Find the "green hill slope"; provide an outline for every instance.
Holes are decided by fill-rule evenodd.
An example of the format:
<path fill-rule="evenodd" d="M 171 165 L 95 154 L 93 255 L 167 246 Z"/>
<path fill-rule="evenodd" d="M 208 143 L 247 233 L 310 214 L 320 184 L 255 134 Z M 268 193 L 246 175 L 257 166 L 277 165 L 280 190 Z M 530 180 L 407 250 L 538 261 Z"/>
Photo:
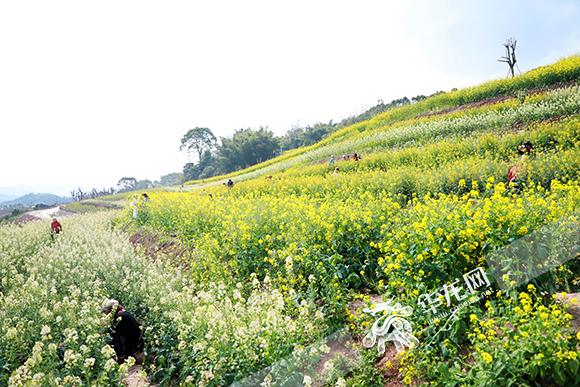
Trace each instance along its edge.
<path fill-rule="evenodd" d="M 546 90 L 576 84 L 580 76 L 580 56 L 574 56 L 560 60 L 553 64 L 532 70 L 516 78 L 492 81 L 473 87 L 436 95 L 417 103 L 389 110 L 370 119 L 339 130 L 320 142 L 311 146 L 291 150 L 278 157 L 237 172 L 204 180 L 203 184 L 232 177 L 246 179 L 287 169 L 292 166 L 303 165 L 311 162 L 324 160 L 325 157 L 343 152 L 366 152 L 370 146 L 372 151 L 381 150 L 376 145 L 388 146 L 388 144 L 373 143 L 378 135 L 396 126 L 402 133 L 418 124 L 439 122 L 445 124 L 446 119 L 452 119 L 464 116 L 474 116 L 479 117 L 485 112 L 502 112 L 502 107 L 515 107 L 515 101 L 531 94 L 543 94 Z M 530 111 L 513 112 L 512 121 L 520 119 L 521 115 L 528 116 Z M 547 116 L 559 113 L 550 111 L 543 113 Z M 188 184 L 198 184 L 203 182 L 192 181 Z M 487 105 L 497 105 L 491 108 Z"/>
<path fill-rule="evenodd" d="M 114 213 L 80 215 L 63 221 L 64 233 L 51 241 L 43 224 L 30 224 L 20 228 L 0 227 L 0 359 L 0 384 L 76 384 L 117 385 L 128 365 L 118 366 L 104 336 L 98 307 L 102 298 L 117 298 L 145 325 L 145 367 L 152 381 L 168 385 L 306 385 L 366 386 L 405 385 L 578 385 L 580 335 L 571 328 L 572 315 L 554 294 L 580 292 L 580 266 L 574 247 L 578 245 L 580 106 L 580 57 L 574 56 L 516 77 L 431 97 L 421 102 L 391 110 L 341 130 L 312 146 L 296 149 L 245 170 L 201 182 L 191 182 L 184 193 L 161 189 L 150 192 L 150 200 Z M 336 156 L 357 152 L 363 159 L 338 161 Z M 219 183 L 231 176 L 237 183 L 229 188 Z M 386 353 L 377 352 L 377 344 L 384 344 Z M 397 322 L 381 332 L 386 322 Z"/>
<path fill-rule="evenodd" d="M 549 251 L 541 264 L 555 270 L 513 281 L 519 270 L 513 262 L 501 269 L 514 286 L 507 294 L 495 285 L 485 301 L 475 302 L 454 311 L 455 320 L 437 315 L 458 306 L 459 300 L 441 298 L 434 308 L 426 307 L 425 298 L 460 282 L 472 270 L 494 270 L 488 256 L 522 237 L 534 238 L 538 230 L 564 220 L 575 223 L 580 197 L 578 181 L 580 112 L 580 57 L 574 56 L 508 80 L 492 81 L 476 87 L 438 95 L 418 103 L 394 109 L 341 130 L 317 144 L 288 152 L 276 158 L 236 173 L 200 182 L 190 182 L 192 192 L 152 194 L 137 223 L 149 230 L 173 235 L 196 251 L 185 264 L 196 283 L 247 283 L 253 279 L 267 283 L 282 294 L 289 311 L 303 301 L 325 316 L 325 332 L 348 325 L 363 337 L 374 320 L 370 315 L 352 314 L 348 306 L 354 300 L 375 293 L 412 307 L 414 330 L 423 344 L 405 356 L 397 374 L 407 382 L 462 383 L 575 383 L 576 373 L 567 364 L 574 356 L 578 338 L 569 334 L 565 317 L 547 324 L 541 316 L 558 308 L 548 296 L 556 291 L 577 291 L 580 281 L 577 261 Z M 352 383 L 382 383 L 387 379 L 398 379 L 387 371 L 358 365 L 351 378 Z M 361 161 L 340 161 L 328 166 L 329 157 L 356 152 L 362 155 Z M 518 151 L 519 144 L 532 143 L 532 151 L 523 157 Z M 218 183 L 231 176 L 237 182 L 232 189 Z M 189 363 L 194 368 L 209 360 L 205 356 Z M 533 356 L 551 358 L 550 363 L 529 361 Z M 369 366 L 378 360 L 362 349 Z M 258 368 L 250 362 L 242 375 Z M 540 339 L 549 331 L 551 342 Z M 528 332 L 525 340 L 518 332 Z"/>

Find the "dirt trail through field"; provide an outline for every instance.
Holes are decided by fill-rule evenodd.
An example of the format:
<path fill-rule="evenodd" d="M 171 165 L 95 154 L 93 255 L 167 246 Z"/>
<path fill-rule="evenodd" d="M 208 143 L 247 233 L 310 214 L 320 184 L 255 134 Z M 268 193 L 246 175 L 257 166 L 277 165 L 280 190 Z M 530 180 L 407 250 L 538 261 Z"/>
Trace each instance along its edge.
<path fill-rule="evenodd" d="M 59 205 L 55 207 L 51 207 L 46 209 L 30 211 L 23 214 L 19 216 L 14 220 L 18 223 L 25 223 L 30 221 L 43 220 L 48 220 L 54 217 L 58 217 L 58 218 L 67 216 L 72 215 L 72 213 L 61 209 Z"/>
<path fill-rule="evenodd" d="M 54 216 L 63 216 L 61 215 L 56 215 L 61 211 L 60 206 L 56 206 L 58 207 L 53 207 L 45 209 L 32 211 L 26 213 L 27 215 L 32 216 L 39 219 L 50 219 Z"/>
<path fill-rule="evenodd" d="M 141 365 L 134 365 L 129 369 L 127 377 L 123 380 L 125 387 L 145 387 L 150 386 L 152 387 L 156 385 L 149 382 L 147 378 L 145 373 L 144 373 Z"/>

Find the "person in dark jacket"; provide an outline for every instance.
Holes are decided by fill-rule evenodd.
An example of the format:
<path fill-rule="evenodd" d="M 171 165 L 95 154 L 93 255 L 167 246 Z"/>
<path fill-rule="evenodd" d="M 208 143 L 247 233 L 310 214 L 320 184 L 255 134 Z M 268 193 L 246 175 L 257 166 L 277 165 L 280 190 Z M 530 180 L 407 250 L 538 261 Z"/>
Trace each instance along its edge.
<path fill-rule="evenodd" d="M 531 142 L 530 141 L 526 141 L 517 147 L 517 150 L 520 155 L 530 154 L 532 152 L 533 148 L 533 146 Z"/>
<path fill-rule="evenodd" d="M 130 355 L 140 361 L 143 345 L 143 341 L 141 327 L 133 315 L 126 311 L 123 306 L 119 304 L 118 300 L 110 299 L 104 302 L 102 308 L 102 312 L 106 314 L 114 313 L 113 321 L 110 334 L 112 339 L 110 343 L 114 349 L 117 355 L 117 360 L 121 363 L 125 361 Z"/>

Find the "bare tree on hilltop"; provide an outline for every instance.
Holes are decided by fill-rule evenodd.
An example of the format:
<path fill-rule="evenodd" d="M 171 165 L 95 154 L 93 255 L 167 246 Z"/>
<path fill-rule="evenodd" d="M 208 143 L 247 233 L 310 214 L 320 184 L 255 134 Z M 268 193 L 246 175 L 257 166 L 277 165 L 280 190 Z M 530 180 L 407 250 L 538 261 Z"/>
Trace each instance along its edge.
<path fill-rule="evenodd" d="M 509 38 L 503 45 L 506 51 L 506 55 L 497 60 L 500 62 L 507 63 L 509 67 L 508 73 L 508 77 L 514 77 L 515 75 L 514 68 L 517 66 L 516 63 L 517 62 L 515 50 L 516 50 L 517 41 L 513 38 Z M 519 66 L 518 69 L 519 71 Z"/>

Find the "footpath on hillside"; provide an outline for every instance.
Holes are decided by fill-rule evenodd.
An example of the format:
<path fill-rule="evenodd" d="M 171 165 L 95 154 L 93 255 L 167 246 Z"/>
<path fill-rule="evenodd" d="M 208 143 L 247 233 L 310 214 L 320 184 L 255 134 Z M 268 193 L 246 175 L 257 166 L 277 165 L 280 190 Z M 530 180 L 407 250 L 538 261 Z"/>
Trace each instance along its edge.
<path fill-rule="evenodd" d="M 54 217 L 63 217 L 72 215 L 73 213 L 62 209 L 59 205 L 54 207 L 44 209 L 31 211 L 25 213 L 17 217 L 15 220 L 18 223 L 25 223 L 30 221 L 41 220 L 46 220 L 51 219 Z"/>

